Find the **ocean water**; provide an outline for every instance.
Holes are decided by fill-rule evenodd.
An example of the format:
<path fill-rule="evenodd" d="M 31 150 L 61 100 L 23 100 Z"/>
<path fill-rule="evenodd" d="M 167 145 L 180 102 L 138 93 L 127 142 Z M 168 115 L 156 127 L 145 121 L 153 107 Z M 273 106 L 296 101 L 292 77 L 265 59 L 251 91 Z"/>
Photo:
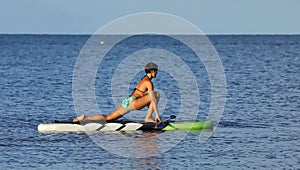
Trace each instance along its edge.
<path fill-rule="evenodd" d="M 199 133 L 166 132 L 162 133 L 154 133 L 150 132 L 80 134 L 73 133 L 61 134 L 44 134 L 37 131 L 38 124 L 55 120 L 70 120 L 75 117 L 77 112 L 83 111 L 89 114 L 94 114 L 93 109 L 89 110 L 84 106 L 77 111 L 74 102 L 74 71 L 77 59 L 90 36 L 86 35 L 0 35 L 0 129 L 0 161 L 2 169 L 300 169 L 300 120 L 299 116 L 300 104 L 300 36 L 284 35 L 216 35 L 208 37 L 220 57 L 226 78 L 226 101 L 224 111 L 219 123 L 211 137 L 203 142 L 199 142 Z M 130 55 L 136 56 L 151 54 L 151 49 L 163 49 L 162 54 L 166 51 L 181 57 L 181 59 L 192 71 L 199 89 L 193 89 L 186 77 L 179 79 L 185 82 L 184 87 L 190 87 L 186 91 L 182 90 L 180 82 L 169 72 L 161 70 L 153 81 L 155 88 L 161 92 L 162 98 L 160 108 L 162 115 L 162 119 L 166 120 L 172 114 L 179 116 L 181 100 L 180 95 L 193 92 L 195 102 L 191 105 L 197 105 L 197 119 L 205 119 L 209 110 L 212 92 L 211 80 L 204 65 L 187 46 L 166 36 L 144 36 L 140 35 L 128 38 L 114 46 L 108 52 L 100 64 L 96 62 L 99 67 L 92 82 L 93 87 L 86 86 L 94 90 L 96 106 L 100 108 L 103 113 L 108 113 L 114 109 L 119 100 L 115 101 L 112 97 L 112 78 L 120 65 Z M 137 72 L 126 86 L 118 85 L 121 94 L 117 98 L 130 94 L 136 82 L 143 76 L 143 72 L 135 70 L 135 66 L 143 65 L 149 58 L 139 57 L 134 64 L 128 67 Z M 142 119 L 146 112 L 145 108 L 140 112 L 129 113 L 125 118 L 136 119 Z M 95 104 L 87 98 L 81 98 L 89 105 Z M 186 119 L 189 115 L 189 110 L 183 110 L 187 114 L 182 116 Z M 99 55 L 91 50 L 91 57 Z M 174 65 L 174 70 L 179 69 L 179 65 Z M 122 76 L 122 81 L 127 81 L 126 76 Z M 102 46 L 109 44 L 108 40 Z M 87 74 L 91 70 L 87 67 Z M 171 59 L 168 63 L 175 62 Z M 105 39 L 113 39 L 113 36 Z"/>

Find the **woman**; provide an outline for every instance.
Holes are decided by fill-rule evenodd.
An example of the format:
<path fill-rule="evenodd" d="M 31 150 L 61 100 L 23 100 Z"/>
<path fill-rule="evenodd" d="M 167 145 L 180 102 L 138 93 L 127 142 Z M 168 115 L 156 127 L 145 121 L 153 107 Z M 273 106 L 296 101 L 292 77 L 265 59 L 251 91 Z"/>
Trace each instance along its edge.
<path fill-rule="evenodd" d="M 146 73 L 146 74 L 138 83 L 136 87 L 132 93 L 129 97 L 124 99 L 118 108 L 109 114 L 105 115 L 103 114 L 99 114 L 92 116 L 86 116 L 83 114 L 73 120 L 73 122 L 92 121 L 102 120 L 109 121 L 115 120 L 121 117 L 126 114 L 132 110 L 139 110 L 145 107 L 146 106 L 148 106 L 148 109 L 147 114 L 145 118 L 145 122 L 161 122 L 161 120 L 159 116 L 158 107 L 158 102 L 160 97 L 160 93 L 159 92 L 155 92 L 154 89 L 152 82 L 151 83 L 152 78 L 155 78 L 157 74 L 158 66 L 154 63 L 151 62 L 146 64 L 144 68 Z M 155 114 L 155 119 L 152 118 L 152 114 L 154 110 Z"/>

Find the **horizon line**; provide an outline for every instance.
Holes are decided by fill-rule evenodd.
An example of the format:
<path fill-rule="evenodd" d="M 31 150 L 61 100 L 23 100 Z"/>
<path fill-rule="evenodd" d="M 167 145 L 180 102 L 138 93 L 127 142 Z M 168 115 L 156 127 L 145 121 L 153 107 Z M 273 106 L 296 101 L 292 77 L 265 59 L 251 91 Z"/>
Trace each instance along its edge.
<path fill-rule="evenodd" d="M 81 33 L 0 33 L 0 35 L 80 35 L 84 36 L 93 35 L 138 35 L 140 34 L 99 34 Z M 210 33 L 206 34 L 202 34 L 205 35 L 209 35 L 207 36 L 216 35 L 300 35 L 300 33 Z M 172 33 L 173 34 L 158 34 L 157 35 L 203 35 L 201 34 L 179 34 L 181 33 L 176 34 Z M 143 34 L 140 35 L 151 35 L 152 33 L 147 34 L 147 33 Z M 156 34 L 153 34 L 154 35 L 156 35 Z"/>

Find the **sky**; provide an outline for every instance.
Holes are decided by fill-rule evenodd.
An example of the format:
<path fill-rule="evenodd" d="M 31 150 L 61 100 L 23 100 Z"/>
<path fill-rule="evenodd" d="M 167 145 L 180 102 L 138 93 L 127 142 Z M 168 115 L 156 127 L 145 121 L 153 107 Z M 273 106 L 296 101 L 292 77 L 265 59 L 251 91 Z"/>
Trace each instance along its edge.
<path fill-rule="evenodd" d="M 300 0 L 0 0 L 0 34 L 92 34 L 105 25 L 121 17 L 142 12 L 157 12 L 166 13 L 180 17 L 190 22 L 200 29 L 204 34 L 300 34 Z"/>

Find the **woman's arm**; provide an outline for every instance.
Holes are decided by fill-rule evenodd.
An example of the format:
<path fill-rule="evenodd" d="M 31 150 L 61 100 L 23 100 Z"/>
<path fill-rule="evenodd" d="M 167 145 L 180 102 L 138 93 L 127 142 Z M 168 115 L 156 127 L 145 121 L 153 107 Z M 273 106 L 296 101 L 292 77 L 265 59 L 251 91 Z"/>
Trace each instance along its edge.
<path fill-rule="evenodd" d="M 150 100 L 149 111 L 152 111 L 150 112 L 154 111 L 156 116 L 155 115 L 155 120 L 161 122 L 161 120 L 159 116 L 158 105 L 157 97 L 156 96 L 154 91 L 152 82 L 150 82 L 150 84 L 148 88 L 148 91 L 150 96 Z M 150 108 L 151 107 L 153 108 Z"/>
<path fill-rule="evenodd" d="M 157 99 L 155 95 L 155 92 L 153 91 L 149 93 L 150 97 L 150 106 L 151 104 L 156 115 L 156 120 L 160 121 L 161 123 L 161 120 L 159 116 L 158 105 Z"/>

